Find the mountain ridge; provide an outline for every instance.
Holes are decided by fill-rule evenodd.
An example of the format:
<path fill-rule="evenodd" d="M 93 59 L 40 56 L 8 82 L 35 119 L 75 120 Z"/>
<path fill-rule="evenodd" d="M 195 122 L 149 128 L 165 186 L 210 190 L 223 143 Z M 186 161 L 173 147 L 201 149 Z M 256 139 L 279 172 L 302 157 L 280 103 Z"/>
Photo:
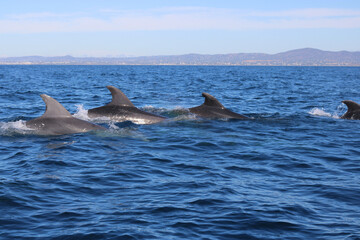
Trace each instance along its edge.
<path fill-rule="evenodd" d="M 360 51 L 351 52 L 349 51 L 328 51 L 312 48 L 302 48 L 274 54 L 258 53 L 240 53 L 218 54 L 199 54 L 193 53 L 178 55 L 164 55 L 150 56 L 128 57 L 74 57 L 70 55 L 49 57 L 39 56 L 10 57 L 0 58 L 0 65 L 227 65 L 250 66 L 360 66 Z"/>

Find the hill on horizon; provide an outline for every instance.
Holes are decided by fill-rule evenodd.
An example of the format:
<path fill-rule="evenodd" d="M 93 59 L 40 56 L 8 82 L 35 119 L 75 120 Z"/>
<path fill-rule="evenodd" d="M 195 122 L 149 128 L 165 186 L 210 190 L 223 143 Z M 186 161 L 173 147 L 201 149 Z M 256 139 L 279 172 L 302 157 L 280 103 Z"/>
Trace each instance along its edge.
<path fill-rule="evenodd" d="M 327 51 L 311 48 L 302 48 L 274 54 L 256 53 L 211 54 L 195 54 L 173 55 L 146 56 L 134 57 L 112 57 L 108 58 L 100 57 L 73 57 L 69 55 L 65 56 L 51 57 L 36 56 L 14 57 L 0 58 L 0 64 L 5 65 L 57 65 L 228 65 L 251 66 L 360 66 L 360 52 L 338 51 Z"/>

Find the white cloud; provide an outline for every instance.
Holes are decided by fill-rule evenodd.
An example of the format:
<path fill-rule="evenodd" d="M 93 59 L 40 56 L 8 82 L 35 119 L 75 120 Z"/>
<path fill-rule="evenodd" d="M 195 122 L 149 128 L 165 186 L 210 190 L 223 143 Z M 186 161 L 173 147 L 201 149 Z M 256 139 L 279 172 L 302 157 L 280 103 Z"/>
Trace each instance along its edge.
<path fill-rule="evenodd" d="M 226 9 L 195 7 L 184 7 L 180 8 L 163 8 L 143 10 L 129 10 L 127 11 L 107 9 L 100 10 L 97 14 L 75 13 L 63 13 L 63 14 L 47 12 L 39 13 L 31 13 L 19 15 L 10 15 L 0 20 L 0 33 L 26 33 L 57 32 L 89 32 L 112 31 L 136 31 L 143 30 L 147 31 L 160 30 L 232 30 L 263 29 L 312 29 L 323 28 L 360 28 L 360 10 L 336 9 L 299 9 L 284 11 L 264 11 L 258 12 L 235 9 Z"/>
<path fill-rule="evenodd" d="M 17 20 L 22 20 L 41 19 L 47 19 L 62 18 L 77 17 L 81 15 L 83 13 L 61 13 L 43 12 L 38 12 L 36 13 L 15 14 L 11 14 L 6 16 L 8 19 Z"/>
<path fill-rule="evenodd" d="M 281 18 L 279 17 L 298 18 L 325 18 L 336 17 L 340 18 L 349 17 L 353 17 L 360 16 L 360 10 L 338 9 L 317 8 L 311 9 L 312 8 L 308 9 L 296 9 L 284 11 L 267 11 L 269 12 L 260 11 L 251 13 L 252 16 L 265 17 L 274 17 Z"/>

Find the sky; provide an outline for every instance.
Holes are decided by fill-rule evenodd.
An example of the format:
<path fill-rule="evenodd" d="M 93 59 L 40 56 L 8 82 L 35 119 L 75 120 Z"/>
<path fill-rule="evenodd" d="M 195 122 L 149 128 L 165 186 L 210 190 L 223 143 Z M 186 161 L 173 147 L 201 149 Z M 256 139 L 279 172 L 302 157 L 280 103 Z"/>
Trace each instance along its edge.
<path fill-rule="evenodd" d="M 276 53 L 307 47 L 331 51 L 360 51 L 360 0 L 189 0 L 64 0 L 60 1 L 40 0 L 0 0 L 0 57 L 31 56 L 35 55 L 46 56 L 105 57 L 163 55 L 173 55 L 193 53 L 206 54 L 249 53 Z"/>

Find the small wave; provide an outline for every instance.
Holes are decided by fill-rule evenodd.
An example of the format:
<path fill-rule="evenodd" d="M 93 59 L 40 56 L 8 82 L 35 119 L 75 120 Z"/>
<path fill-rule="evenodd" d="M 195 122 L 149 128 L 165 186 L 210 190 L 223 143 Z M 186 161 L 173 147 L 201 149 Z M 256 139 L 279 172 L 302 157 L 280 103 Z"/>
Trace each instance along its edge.
<path fill-rule="evenodd" d="M 145 105 L 145 106 L 141 108 L 144 110 L 152 110 L 156 108 L 151 105 Z"/>
<path fill-rule="evenodd" d="M 101 132 L 97 134 L 99 134 L 103 137 L 118 137 L 131 138 L 140 140 L 144 141 L 148 141 L 148 140 L 144 134 L 139 131 L 137 130 L 139 129 L 132 127 L 137 125 L 133 124 L 130 120 L 125 122 L 118 123 L 114 122 L 108 122 L 109 128 L 107 131 Z"/>
<path fill-rule="evenodd" d="M 169 122 L 188 121 L 199 121 L 197 120 L 201 121 L 202 119 L 197 117 L 195 114 L 187 113 L 189 114 L 180 115 L 176 117 L 170 119 Z"/>
<path fill-rule="evenodd" d="M 168 109 L 167 112 L 166 112 L 169 117 L 169 122 L 185 121 L 189 120 L 191 121 L 198 120 L 202 119 L 196 115 L 190 112 L 188 108 L 186 108 L 179 106 L 177 106 L 172 109 Z"/>
<path fill-rule="evenodd" d="M 70 142 L 65 142 L 53 143 L 49 143 L 46 147 L 50 149 L 57 149 L 62 148 L 66 146 L 69 146 L 75 143 L 76 143 L 76 141 L 72 141 Z"/>
<path fill-rule="evenodd" d="M 182 107 L 180 106 L 176 106 L 175 108 L 170 111 L 175 113 L 182 114 L 187 114 L 189 113 L 189 109 L 187 108 Z"/>
<path fill-rule="evenodd" d="M 322 108 L 315 108 L 311 109 L 308 113 L 311 115 L 316 116 L 328 117 L 338 119 L 340 118 L 339 114 L 339 110 L 335 111 L 337 112 L 331 113 L 330 113 L 326 111 Z"/>

